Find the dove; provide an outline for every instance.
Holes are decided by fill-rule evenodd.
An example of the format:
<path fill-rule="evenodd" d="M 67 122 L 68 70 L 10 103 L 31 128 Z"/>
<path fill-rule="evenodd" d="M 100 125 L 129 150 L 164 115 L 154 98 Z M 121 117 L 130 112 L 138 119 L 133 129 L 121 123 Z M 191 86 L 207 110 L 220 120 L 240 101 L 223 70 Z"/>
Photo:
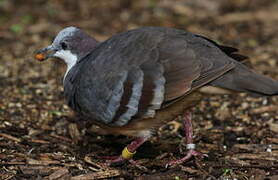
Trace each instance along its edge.
<path fill-rule="evenodd" d="M 112 163 L 130 161 L 140 146 L 151 137 L 158 128 L 177 116 L 182 115 L 184 122 L 187 153 L 183 158 L 169 162 L 168 167 L 183 163 L 193 157 L 204 157 L 201 153 L 197 151 L 193 139 L 193 133 L 191 112 L 188 108 L 188 98 L 197 90 L 202 87 L 212 86 L 239 92 L 245 92 L 257 96 L 273 96 L 278 94 L 278 81 L 256 73 L 241 62 L 246 57 L 239 54 L 236 48 L 221 45 L 203 36 L 191 33 L 180 29 L 161 27 L 143 27 L 116 34 L 101 43 L 77 27 L 67 27 L 59 32 L 52 44 L 35 52 L 35 57 L 39 62 L 51 58 L 63 59 L 67 66 L 63 81 L 65 99 L 69 107 L 79 115 L 97 125 L 102 129 L 111 134 L 129 136 L 135 139 L 124 148 L 120 155 L 108 160 Z"/>

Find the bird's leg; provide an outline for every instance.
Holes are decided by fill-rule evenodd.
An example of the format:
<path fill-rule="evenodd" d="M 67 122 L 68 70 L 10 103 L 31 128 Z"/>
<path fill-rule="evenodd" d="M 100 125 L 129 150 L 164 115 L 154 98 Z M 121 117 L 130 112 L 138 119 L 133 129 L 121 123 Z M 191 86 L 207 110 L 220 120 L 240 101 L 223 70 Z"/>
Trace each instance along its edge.
<path fill-rule="evenodd" d="M 119 156 L 108 157 L 104 158 L 107 159 L 106 162 L 109 165 L 115 163 L 119 163 L 123 162 L 128 161 L 133 164 L 137 163 L 132 159 L 132 158 L 136 152 L 137 149 L 146 141 L 147 141 L 150 136 L 145 136 L 147 137 L 139 137 L 135 139 L 128 145 L 124 148 L 121 155 Z"/>
<path fill-rule="evenodd" d="M 195 144 L 193 144 L 193 132 L 192 121 L 191 123 L 192 116 L 190 111 L 186 111 L 184 114 L 184 119 L 183 123 L 184 123 L 185 136 L 186 144 L 187 142 L 186 147 L 188 151 L 185 157 L 182 158 L 177 160 L 171 161 L 165 165 L 167 166 L 165 167 L 174 166 L 180 164 L 181 164 L 186 161 L 195 156 L 203 157 L 204 155 L 201 153 L 196 151 L 195 148 Z"/>

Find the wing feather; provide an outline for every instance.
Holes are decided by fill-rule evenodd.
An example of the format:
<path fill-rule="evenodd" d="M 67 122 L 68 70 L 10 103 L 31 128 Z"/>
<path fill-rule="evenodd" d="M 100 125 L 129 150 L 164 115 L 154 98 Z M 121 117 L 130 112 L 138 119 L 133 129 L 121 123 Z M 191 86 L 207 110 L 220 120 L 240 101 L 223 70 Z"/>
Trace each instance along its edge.
<path fill-rule="evenodd" d="M 208 40 L 183 31 L 166 28 L 143 28 L 136 30 L 130 31 L 116 35 L 104 42 L 99 44 L 95 50 L 79 62 L 79 72 L 74 79 L 74 84 L 72 88 L 74 92 L 69 101 L 79 112 L 102 123 L 118 126 L 122 126 L 126 124 L 135 117 L 140 118 L 153 117 L 158 109 L 163 108 L 184 97 L 185 95 L 215 79 L 233 68 L 233 63 L 230 57 L 213 43 Z M 226 48 L 228 53 L 236 51 L 230 48 Z"/>

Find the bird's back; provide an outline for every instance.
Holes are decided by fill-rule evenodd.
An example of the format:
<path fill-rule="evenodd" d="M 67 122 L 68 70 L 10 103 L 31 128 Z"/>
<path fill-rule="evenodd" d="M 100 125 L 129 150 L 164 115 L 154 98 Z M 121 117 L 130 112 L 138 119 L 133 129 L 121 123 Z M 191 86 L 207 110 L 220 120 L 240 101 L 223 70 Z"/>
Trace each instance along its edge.
<path fill-rule="evenodd" d="M 213 43 L 202 37 L 180 30 L 170 28 L 150 27 L 146 27 L 121 33 L 112 37 L 100 44 L 87 56 L 78 63 L 69 73 L 65 81 L 65 92 L 69 105 L 75 110 L 86 116 L 88 116 L 103 124 L 115 126 L 123 126 L 135 119 L 155 117 L 156 111 L 177 101 L 193 90 L 210 82 L 234 68 L 234 64 L 233 59 L 228 56 L 218 47 Z"/>

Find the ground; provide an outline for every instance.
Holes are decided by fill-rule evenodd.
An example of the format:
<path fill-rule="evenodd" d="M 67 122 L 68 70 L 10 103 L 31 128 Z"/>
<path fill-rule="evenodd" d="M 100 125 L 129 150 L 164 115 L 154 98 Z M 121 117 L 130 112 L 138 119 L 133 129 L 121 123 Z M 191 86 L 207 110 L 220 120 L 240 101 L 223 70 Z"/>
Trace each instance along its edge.
<path fill-rule="evenodd" d="M 115 167 L 106 167 L 101 165 L 102 161 L 97 157 L 104 155 L 117 155 L 130 140 L 126 137 L 103 136 L 96 133 L 86 131 L 86 127 L 71 116 L 71 111 L 66 105 L 63 97 L 62 76 L 66 67 L 58 60 L 52 60 L 41 63 L 34 60 L 33 55 L 34 51 L 49 44 L 59 30 L 70 25 L 79 26 L 99 40 L 104 40 L 116 33 L 142 26 L 156 26 L 175 27 L 207 36 L 221 43 L 239 48 L 241 53 L 250 56 L 249 62 L 255 70 L 278 80 L 278 4 L 277 0 L 262 0 L 258 1 L 246 0 L 212 0 L 208 1 L 194 0 L 142 0 L 138 1 L 118 0 L 85 1 L 65 0 L 31 0 L 27 1 L 19 0 L 0 0 L 0 127 L 0 179 L 135 179 L 252 179 L 256 180 L 265 179 L 278 179 L 278 97 L 264 97 L 256 98 L 245 94 L 219 95 L 203 95 L 201 100 L 194 108 L 194 138 L 198 150 L 209 155 L 203 159 L 194 159 L 177 167 L 169 169 L 164 168 L 167 161 L 181 157 L 185 150 L 181 139 L 183 135 L 181 121 L 179 117 L 160 129 L 151 140 L 140 148 L 135 158 L 144 167 L 127 164 Z"/>

